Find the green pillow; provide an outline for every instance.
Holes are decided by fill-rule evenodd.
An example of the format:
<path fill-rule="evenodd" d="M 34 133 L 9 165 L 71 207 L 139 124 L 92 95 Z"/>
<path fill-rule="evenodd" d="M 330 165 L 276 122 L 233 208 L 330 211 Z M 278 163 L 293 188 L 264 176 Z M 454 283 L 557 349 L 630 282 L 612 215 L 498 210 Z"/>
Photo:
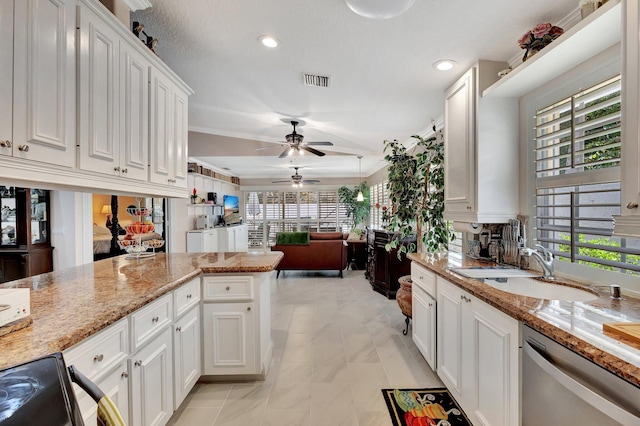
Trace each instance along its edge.
<path fill-rule="evenodd" d="M 281 245 L 309 245 L 309 232 L 279 232 L 277 235 L 277 239 L 276 244 Z"/>

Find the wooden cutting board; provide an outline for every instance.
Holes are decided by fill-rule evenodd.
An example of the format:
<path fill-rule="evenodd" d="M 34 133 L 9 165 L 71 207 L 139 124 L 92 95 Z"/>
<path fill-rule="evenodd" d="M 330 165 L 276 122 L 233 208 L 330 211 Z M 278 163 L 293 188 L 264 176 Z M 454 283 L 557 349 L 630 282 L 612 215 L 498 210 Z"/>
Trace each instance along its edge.
<path fill-rule="evenodd" d="M 636 342 L 640 343 L 640 323 L 603 323 L 603 331 L 607 332 L 630 339 Z"/>

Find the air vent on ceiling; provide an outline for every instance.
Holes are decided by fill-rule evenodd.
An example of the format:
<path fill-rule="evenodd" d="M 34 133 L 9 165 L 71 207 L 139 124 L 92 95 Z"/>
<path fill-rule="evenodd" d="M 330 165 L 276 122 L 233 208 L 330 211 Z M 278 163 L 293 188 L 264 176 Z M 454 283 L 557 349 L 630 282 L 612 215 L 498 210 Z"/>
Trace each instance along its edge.
<path fill-rule="evenodd" d="M 323 87 L 329 87 L 330 83 L 330 76 L 326 76 L 315 74 L 307 73 L 303 73 L 303 81 L 304 85 L 308 86 Z"/>

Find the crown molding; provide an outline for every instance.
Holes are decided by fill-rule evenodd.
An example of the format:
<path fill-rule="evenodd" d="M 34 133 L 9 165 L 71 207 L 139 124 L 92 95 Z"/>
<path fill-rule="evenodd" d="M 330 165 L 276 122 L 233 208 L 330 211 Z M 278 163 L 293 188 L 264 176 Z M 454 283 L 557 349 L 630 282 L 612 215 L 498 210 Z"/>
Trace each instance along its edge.
<path fill-rule="evenodd" d="M 149 0 L 121 0 L 123 3 L 127 5 L 132 12 L 139 10 L 148 8 L 152 6 Z"/>

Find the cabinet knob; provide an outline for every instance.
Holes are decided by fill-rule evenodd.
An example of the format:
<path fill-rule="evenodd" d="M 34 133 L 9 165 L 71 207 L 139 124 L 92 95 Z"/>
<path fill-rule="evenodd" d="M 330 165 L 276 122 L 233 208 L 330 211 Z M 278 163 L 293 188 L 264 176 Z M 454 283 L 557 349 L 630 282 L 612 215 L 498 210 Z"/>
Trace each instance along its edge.
<path fill-rule="evenodd" d="M 433 303 L 428 303 L 428 306 L 431 307 L 433 306 Z"/>
<path fill-rule="evenodd" d="M 192 297 L 192 295 L 191 294 L 187 294 L 186 298 L 189 299 L 193 298 Z"/>
<path fill-rule="evenodd" d="M 139 361 L 135 361 L 134 364 L 136 367 L 140 367 L 142 364 L 142 360 L 137 360 Z"/>
<path fill-rule="evenodd" d="M 473 208 L 471 206 L 467 206 L 466 208 L 467 210 L 471 210 Z"/>
<path fill-rule="evenodd" d="M 628 202 L 626 206 L 627 209 L 637 209 L 638 207 L 638 203 L 634 202 Z"/>
<path fill-rule="evenodd" d="M 128 169 L 127 168 L 123 168 L 125 169 L 122 169 L 123 174 L 124 173 L 128 173 Z"/>
<path fill-rule="evenodd" d="M 247 307 L 246 311 L 247 309 L 247 312 L 249 312 L 251 311 L 251 307 Z"/>
<path fill-rule="evenodd" d="M 29 146 L 25 144 L 26 145 L 20 145 L 18 146 L 18 150 L 24 152 L 28 152 L 29 150 Z"/>
<path fill-rule="evenodd" d="M 228 285 L 225 289 L 227 290 L 225 291 L 229 291 L 230 289 L 230 288 Z"/>
<path fill-rule="evenodd" d="M 181 326 L 177 326 L 175 330 L 177 331 L 175 332 L 180 332 L 181 330 Z"/>
<path fill-rule="evenodd" d="M 95 361 L 93 362 L 102 362 L 104 358 L 103 354 L 99 354 L 99 355 L 94 356 L 93 360 Z"/>
<path fill-rule="evenodd" d="M 128 373 L 126 372 L 122 372 L 121 374 L 121 378 L 128 378 Z"/>
<path fill-rule="evenodd" d="M 156 316 L 152 318 L 152 322 L 157 322 L 159 321 L 159 317 Z"/>
<path fill-rule="evenodd" d="M 113 171 L 119 172 L 120 171 L 120 167 L 118 166 L 113 168 L 115 170 Z"/>
<path fill-rule="evenodd" d="M 7 140 L 6 141 L 2 140 L 1 142 L 0 140 L 0 147 L 12 148 L 12 144 L 11 141 Z"/>

